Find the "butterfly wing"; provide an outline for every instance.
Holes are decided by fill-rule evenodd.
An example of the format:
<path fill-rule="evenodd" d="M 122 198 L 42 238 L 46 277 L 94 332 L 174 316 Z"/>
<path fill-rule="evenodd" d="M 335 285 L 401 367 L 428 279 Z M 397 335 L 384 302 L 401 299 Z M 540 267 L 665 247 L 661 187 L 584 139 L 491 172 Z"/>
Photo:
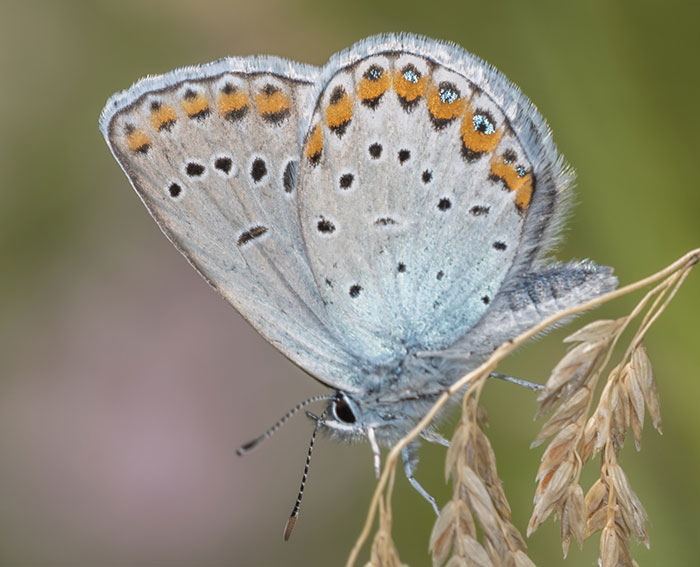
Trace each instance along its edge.
<path fill-rule="evenodd" d="M 336 330 L 342 329 L 350 348 L 378 362 L 403 356 L 407 348 L 440 349 L 452 344 L 479 321 L 496 295 L 543 256 L 554 238 L 571 178 L 553 144 L 546 124 L 525 96 L 495 69 L 458 47 L 408 34 L 372 37 L 333 57 L 319 76 L 315 107 L 302 145 L 299 186 L 302 228 L 316 280 Z"/>
<path fill-rule="evenodd" d="M 581 304 L 594 297 L 613 290 L 617 287 L 617 280 L 611 268 L 597 265 L 588 260 L 563 264 L 556 263 L 534 272 L 530 272 L 516 278 L 512 284 L 498 295 L 485 315 L 474 328 L 451 347 L 452 352 L 465 354 L 470 366 L 491 354 L 495 348 L 537 324 L 546 318 L 570 307 Z"/>
<path fill-rule="evenodd" d="M 270 343 L 321 381 L 336 386 L 344 386 L 343 377 L 358 366 L 329 329 L 325 309 L 310 270 L 300 228 L 297 206 L 296 176 L 299 125 L 310 102 L 309 95 L 319 69 L 275 58 L 229 58 L 207 65 L 177 70 L 162 76 L 145 79 L 108 100 L 99 124 L 112 152 L 153 217 L 170 240 L 211 285 L 245 317 Z"/>

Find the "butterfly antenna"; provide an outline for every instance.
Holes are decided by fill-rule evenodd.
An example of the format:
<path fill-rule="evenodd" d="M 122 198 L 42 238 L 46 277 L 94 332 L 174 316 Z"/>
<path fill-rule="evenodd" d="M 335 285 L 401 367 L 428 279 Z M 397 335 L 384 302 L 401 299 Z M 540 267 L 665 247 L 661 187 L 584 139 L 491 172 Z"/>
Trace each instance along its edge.
<path fill-rule="evenodd" d="M 335 397 L 331 395 L 316 395 L 318 396 L 313 396 L 301 402 L 291 409 L 271 427 L 261 435 L 254 439 L 244 444 L 236 450 L 237 455 L 241 456 L 250 452 L 263 442 L 268 439 L 294 415 L 300 410 L 311 403 L 324 400 L 330 400 Z"/>
<path fill-rule="evenodd" d="M 313 430 L 309 445 L 303 474 L 297 498 L 292 511 L 284 529 L 284 540 L 288 541 L 298 518 L 300 507 L 310 466 L 312 453 L 316 437 L 319 427 L 325 419 L 327 409 L 318 417 L 308 412 L 309 417 L 316 420 L 316 424 Z"/>
<path fill-rule="evenodd" d="M 489 376 L 496 378 L 515 384 L 525 387 L 532 390 L 538 391 L 544 389 L 543 385 L 514 377 L 500 373 L 492 372 Z"/>

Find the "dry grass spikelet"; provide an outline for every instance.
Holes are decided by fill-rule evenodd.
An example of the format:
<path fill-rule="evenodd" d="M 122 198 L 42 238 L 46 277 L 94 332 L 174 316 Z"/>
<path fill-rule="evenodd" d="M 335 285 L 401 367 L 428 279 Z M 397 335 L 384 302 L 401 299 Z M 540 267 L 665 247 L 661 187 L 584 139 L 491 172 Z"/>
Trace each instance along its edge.
<path fill-rule="evenodd" d="M 566 338 L 564 342 L 578 342 L 555 367 L 538 398 L 540 406 L 539 415 L 559 405 L 542 428 L 532 445 L 538 445 L 548 438 L 553 437 L 542 457 L 536 478 L 538 485 L 534 498 L 534 507 L 528 527 L 528 535 L 535 531 L 540 524 L 553 513 L 562 519 L 561 531 L 563 551 L 566 557 L 572 534 L 581 545 L 585 526 L 584 516 L 580 508 L 583 492 L 578 482 L 582 465 L 587 460 L 583 457 L 586 426 L 592 398 L 592 394 L 610 351 L 626 322 L 624 319 L 595 321 Z M 599 418 L 605 418 L 602 411 Z"/>
<path fill-rule="evenodd" d="M 430 547 L 434 567 L 466 567 L 511 565 L 515 567 L 534 567 L 534 563 L 526 556 L 524 540 L 511 521 L 511 511 L 500 479 L 497 472 L 495 454 L 483 430 L 487 423 L 486 411 L 478 404 L 475 388 L 465 395 L 462 416 L 453 436 L 446 459 L 445 475 L 453 480 L 453 497 L 443 508 L 434 525 L 430 539 Z M 479 541 L 477 524 L 481 532 L 483 541 Z"/>
<path fill-rule="evenodd" d="M 692 266 L 673 274 L 649 292 L 627 317 L 592 322 L 566 338 L 565 342 L 576 343 L 555 367 L 538 399 L 540 406 L 539 413 L 552 412 L 532 445 L 552 438 L 542 457 L 536 478 L 538 485 L 535 493 L 533 510 L 527 532 L 529 536 L 550 514 L 560 519 L 563 554 L 567 555 L 572 536 L 581 544 L 588 537 L 600 531 L 601 535 L 599 564 L 603 567 L 622 567 L 636 565 L 629 551 L 630 537 L 648 546 L 647 515 L 617 459 L 630 430 L 639 451 L 646 407 L 656 431 L 661 432 L 660 405 L 651 363 L 642 341 L 650 326 L 664 310 Z M 598 383 L 623 333 L 634 319 L 647 311 L 621 360 L 609 373 L 596 404 L 594 397 Z M 583 466 L 594 456 L 600 454 L 600 476 L 584 498 L 579 481 Z"/>

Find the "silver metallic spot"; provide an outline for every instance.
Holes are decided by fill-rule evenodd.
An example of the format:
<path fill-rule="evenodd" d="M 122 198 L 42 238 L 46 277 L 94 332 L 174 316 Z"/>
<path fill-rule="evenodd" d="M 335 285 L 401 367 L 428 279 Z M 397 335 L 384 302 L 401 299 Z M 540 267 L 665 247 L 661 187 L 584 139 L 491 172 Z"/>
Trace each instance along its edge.
<path fill-rule="evenodd" d="M 475 114 L 473 117 L 474 130 L 479 131 L 487 135 L 495 133 L 495 126 L 487 116 L 483 114 Z"/>
<path fill-rule="evenodd" d="M 459 98 L 459 94 L 453 89 L 449 87 L 441 87 L 439 93 L 440 99 L 443 104 L 448 103 L 452 103 Z"/>
<path fill-rule="evenodd" d="M 403 78 L 407 81 L 413 83 L 417 83 L 420 77 L 414 68 L 408 67 L 403 73 Z"/>

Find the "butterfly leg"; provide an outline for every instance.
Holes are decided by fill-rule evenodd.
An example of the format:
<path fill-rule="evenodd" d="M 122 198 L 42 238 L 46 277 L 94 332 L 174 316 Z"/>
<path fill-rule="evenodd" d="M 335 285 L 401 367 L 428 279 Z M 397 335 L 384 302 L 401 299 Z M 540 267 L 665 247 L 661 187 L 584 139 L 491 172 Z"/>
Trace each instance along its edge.
<path fill-rule="evenodd" d="M 533 390 L 538 391 L 544 389 L 543 385 L 526 380 L 510 376 L 495 372 L 490 373 L 490 377 L 497 378 L 507 382 L 515 384 Z"/>
<path fill-rule="evenodd" d="M 435 499 L 427 492 L 414 476 L 418 461 L 417 453 L 418 443 L 412 443 L 402 449 L 402 457 L 404 464 L 404 470 L 407 478 L 411 484 L 418 492 L 422 496 L 431 504 L 436 514 L 439 515 L 440 511 Z"/>
<path fill-rule="evenodd" d="M 421 434 L 422 438 L 431 443 L 437 444 L 446 447 L 450 447 L 450 441 L 444 438 L 441 434 L 436 431 L 424 430 Z"/>

